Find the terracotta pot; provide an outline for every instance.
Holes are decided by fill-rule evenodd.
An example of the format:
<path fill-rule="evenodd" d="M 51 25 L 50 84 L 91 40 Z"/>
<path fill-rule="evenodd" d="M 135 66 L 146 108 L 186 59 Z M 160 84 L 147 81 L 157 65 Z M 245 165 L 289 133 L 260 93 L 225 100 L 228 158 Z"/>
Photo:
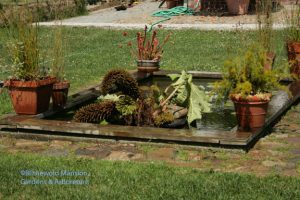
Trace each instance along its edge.
<path fill-rule="evenodd" d="M 297 59 L 300 60 L 300 42 L 287 42 L 287 46 L 285 47 L 287 47 L 288 57 L 289 61 L 293 61 Z"/>
<path fill-rule="evenodd" d="M 294 60 L 294 61 L 291 65 L 290 69 L 290 73 L 299 78 L 300 78 L 300 60 Z"/>
<path fill-rule="evenodd" d="M 272 70 L 275 60 L 276 56 L 277 55 L 273 52 L 267 52 L 266 55 L 266 62 L 264 66 L 264 69 L 267 70 Z"/>
<path fill-rule="evenodd" d="M 52 97 L 53 109 L 62 109 L 66 104 L 68 96 L 68 93 L 70 85 L 69 81 L 60 81 L 62 82 L 58 82 L 54 83 L 53 88 Z"/>
<path fill-rule="evenodd" d="M 249 131 L 257 129 L 263 127 L 265 122 L 266 112 L 267 114 L 268 105 L 269 101 L 256 101 L 252 102 L 246 101 L 242 101 L 232 100 L 234 103 L 239 129 L 240 130 L 245 131 Z"/>
<path fill-rule="evenodd" d="M 151 73 L 155 71 L 158 71 L 159 69 L 159 61 L 147 60 L 137 60 L 138 71 L 146 73 Z"/>
<path fill-rule="evenodd" d="M 298 77 L 300 77 L 300 42 L 289 42 L 288 41 L 287 46 L 288 59 L 291 67 L 290 70 L 291 73 Z"/>
<path fill-rule="evenodd" d="M 242 15 L 247 14 L 250 0 L 226 0 L 227 7 L 230 14 L 235 15 Z"/>
<path fill-rule="evenodd" d="M 18 114 L 35 115 L 47 111 L 49 107 L 49 104 L 52 91 L 53 85 L 56 79 L 52 77 L 48 77 L 42 80 L 31 81 L 9 80 L 4 83 L 8 87 L 11 98 L 15 112 Z"/>
<path fill-rule="evenodd" d="M 297 81 L 292 82 L 289 87 L 289 91 L 290 91 L 292 96 L 294 97 L 299 93 L 300 89 L 300 80 L 295 80 Z"/>

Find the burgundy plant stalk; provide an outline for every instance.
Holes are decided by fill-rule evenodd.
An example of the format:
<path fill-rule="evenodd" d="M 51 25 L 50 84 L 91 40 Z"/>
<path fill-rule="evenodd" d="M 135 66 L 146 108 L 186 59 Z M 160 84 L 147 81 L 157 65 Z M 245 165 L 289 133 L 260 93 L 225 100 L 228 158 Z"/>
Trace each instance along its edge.
<path fill-rule="evenodd" d="M 151 44 L 151 49 L 149 55 L 151 59 L 152 55 L 156 53 L 154 50 L 155 49 L 154 45 L 154 41 L 156 37 L 157 33 L 157 32 L 158 31 L 154 30 L 152 35 Z"/>
<path fill-rule="evenodd" d="M 145 44 L 147 37 L 147 26 L 145 24 L 144 33 L 144 40 L 143 45 L 145 48 Z"/>
<path fill-rule="evenodd" d="M 142 54 L 141 50 L 142 52 L 142 44 L 140 43 L 142 43 L 141 39 L 142 41 L 141 34 L 139 31 L 137 34 L 137 38 L 138 52 L 138 59 L 141 60 Z"/>
<path fill-rule="evenodd" d="M 153 42 L 153 56 L 154 58 L 156 54 L 157 56 L 156 55 L 157 59 L 158 61 L 160 57 L 159 52 L 157 48 L 159 44 L 159 42 L 157 38 L 155 38 Z"/>
<path fill-rule="evenodd" d="M 154 30 L 151 36 L 147 40 L 147 26 L 145 26 L 144 33 L 143 35 L 141 32 L 138 32 L 137 35 L 137 51 L 138 55 L 137 56 L 139 60 L 156 60 L 156 61 L 160 59 L 163 52 L 163 47 L 168 41 L 170 39 L 171 33 L 170 33 L 165 37 L 163 43 L 162 41 L 161 46 L 157 37 L 157 30 Z"/>
<path fill-rule="evenodd" d="M 151 46 L 150 41 L 148 41 L 146 42 L 145 55 L 145 59 L 148 59 L 146 60 L 151 59 Z"/>

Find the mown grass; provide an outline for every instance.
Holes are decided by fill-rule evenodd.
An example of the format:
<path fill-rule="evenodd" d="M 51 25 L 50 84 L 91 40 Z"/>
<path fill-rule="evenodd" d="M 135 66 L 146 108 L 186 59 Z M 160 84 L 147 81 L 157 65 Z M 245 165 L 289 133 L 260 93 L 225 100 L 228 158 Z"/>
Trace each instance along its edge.
<path fill-rule="evenodd" d="M 300 199 L 300 179 L 288 177 L 271 176 L 262 178 L 251 175 L 247 175 L 228 173 L 200 172 L 196 169 L 172 167 L 157 163 L 147 164 L 128 162 L 115 162 L 74 158 L 69 157 L 65 158 L 43 157 L 37 155 L 25 154 L 13 154 L 0 152 L 0 199 L 109 199 L 171 199 L 245 199 L 243 200 L 252 199 Z M 89 182 L 85 185 L 25 185 L 21 184 L 22 179 L 27 179 L 45 180 L 58 179 L 78 180 L 87 179 Z M 90 176 L 72 176 L 68 177 L 64 176 L 21 176 L 21 170 L 46 171 L 58 171 L 62 170 L 87 172 Z"/>
<path fill-rule="evenodd" d="M 135 35 L 136 31 L 128 31 L 128 37 L 122 37 L 123 30 L 113 30 L 90 28 L 65 28 L 65 35 L 67 43 L 66 64 L 66 78 L 71 81 L 71 93 L 92 84 L 98 83 L 101 76 L 110 69 L 115 68 L 135 69 L 135 64 L 134 59 L 130 53 L 130 48 L 125 44 L 132 39 L 135 43 Z M 210 31 L 188 30 L 178 30 L 173 32 L 171 41 L 166 45 L 161 64 L 163 69 L 214 71 L 221 71 L 224 61 L 229 57 L 241 55 L 240 52 L 255 40 L 256 36 L 254 32 L 249 31 L 245 32 L 239 31 L 230 32 L 226 31 Z M 42 59 L 45 67 L 49 67 L 49 61 L 51 57 L 49 49 L 53 43 L 53 29 L 49 28 L 41 28 L 40 33 L 40 51 L 43 56 Z M 274 44 L 277 57 L 276 66 L 281 67 L 286 61 L 286 55 L 282 31 L 277 31 L 275 37 Z M 2 56 L 2 65 L 9 64 L 8 54 L 6 46 L 8 39 L 5 29 L 0 29 L 0 51 Z M 0 107 L 0 115 L 12 111 L 5 93 L 0 95 L 0 102 L 4 102 L 4 105 Z M 10 74 L 5 70 L 0 71 L 0 80 L 4 79 Z M 159 32 L 161 36 L 166 35 L 168 31 L 164 30 Z"/>

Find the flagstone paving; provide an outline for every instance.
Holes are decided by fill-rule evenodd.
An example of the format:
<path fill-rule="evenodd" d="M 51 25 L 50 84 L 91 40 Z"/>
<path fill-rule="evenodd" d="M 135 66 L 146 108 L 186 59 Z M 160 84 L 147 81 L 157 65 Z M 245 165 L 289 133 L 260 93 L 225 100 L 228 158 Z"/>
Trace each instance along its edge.
<path fill-rule="evenodd" d="M 0 151 L 7 151 L 13 153 L 19 152 L 39 154 L 45 156 L 51 156 L 64 157 L 69 156 L 87 159 L 99 159 L 142 162 L 164 162 L 170 165 L 196 168 L 202 170 L 209 170 L 226 172 L 253 173 L 259 176 L 272 175 L 296 176 L 300 178 L 300 103 L 290 109 L 287 113 L 273 129 L 272 133 L 258 141 L 256 145 L 248 152 L 232 150 L 209 148 L 188 147 L 174 144 L 131 143 L 117 142 L 108 141 L 82 142 L 53 140 L 51 141 L 42 141 L 21 139 L 17 139 L 13 137 L 0 136 Z"/>

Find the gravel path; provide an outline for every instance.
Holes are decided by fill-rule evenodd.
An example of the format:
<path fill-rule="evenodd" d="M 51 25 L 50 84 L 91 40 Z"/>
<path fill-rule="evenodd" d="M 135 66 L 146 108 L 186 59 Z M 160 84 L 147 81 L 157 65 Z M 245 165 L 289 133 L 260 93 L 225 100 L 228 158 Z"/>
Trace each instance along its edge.
<path fill-rule="evenodd" d="M 64 20 L 64 22 L 69 23 L 118 23 L 122 21 L 126 22 L 128 18 L 129 19 L 139 19 L 139 20 L 135 22 L 146 23 L 141 19 L 147 19 L 151 14 L 159 9 L 158 7 L 160 3 L 158 2 L 154 2 L 150 0 L 146 0 L 145 2 L 140 3 L 137 5 L 126 10 L 122 11 L 116 11 L 115 8 L 110 8 L 93 12 L 86 16 L 82 16 Z"/>
<path fill-rule="evenodd" d="M 110 8 L 93 12 L 86 16 L 82 16 L 63 20 L 63 25 L 69 26 L 98 27 L 104 28 L 129 29 L 138 29 L 143 28 L 145 24 L 152 24 L 162 19 L 158 17 L 152 17 L 151 14 L 157 11 L 166 9 L 165 4 L 162 8 L 158 8 L 160 2 L 150 0 L 146 0 L 137 5 L 124 11 L 117 11 L 113 8 Z M 235 30 L 236 28 L 247 29 L 253 29 L 257 28 L 256 21 L 256 15 L 252 14 L 247 15 L 237 16 L 174 16 L 169 20 L 162 23 L 165 28 L 176 29 L 189 28 L 205 30 Z M 282 8 L 280 11 L 274 13 L 273 17 L 275 24 L 275 28 L 282 28 L 284 16 Z M 50 26 L 54 24 L 53 22 L 45 22 L 40 24 L 43 25 Z"/>

